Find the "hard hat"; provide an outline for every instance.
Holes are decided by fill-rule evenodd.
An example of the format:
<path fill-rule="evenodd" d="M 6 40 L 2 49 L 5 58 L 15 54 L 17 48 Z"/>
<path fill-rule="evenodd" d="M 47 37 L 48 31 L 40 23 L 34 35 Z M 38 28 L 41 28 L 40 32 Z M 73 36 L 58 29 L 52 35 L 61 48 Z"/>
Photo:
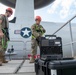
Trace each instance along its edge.
<path fill-rule="evenodd" d="M 12 16 L 13 12 L 13 11 L 10 7 L 5 10 L 9 12 L 10 12 Z"/>
<path fill-rule="evenodd" d="M 35 21 L 37 20 L 41 21 L 41 17 L 40 16 L 36 16 Z"/>

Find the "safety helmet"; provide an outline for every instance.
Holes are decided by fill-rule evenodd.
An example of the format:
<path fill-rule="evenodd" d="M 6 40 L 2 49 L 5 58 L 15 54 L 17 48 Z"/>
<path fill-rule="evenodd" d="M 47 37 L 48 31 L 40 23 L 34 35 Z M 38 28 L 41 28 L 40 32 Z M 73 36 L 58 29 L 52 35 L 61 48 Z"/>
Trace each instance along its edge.
<path fill-rule="evenodd" d="M 13 12 L 13 11 L 10 7 L 5 10 L 9 12 L 10 12 L 12 16 Z"/>
<path fill-rule="evenodd" d="M 37 20 L 41 21 L 41 17 L 40 16 L 36 16 L 35 21 Z"/>

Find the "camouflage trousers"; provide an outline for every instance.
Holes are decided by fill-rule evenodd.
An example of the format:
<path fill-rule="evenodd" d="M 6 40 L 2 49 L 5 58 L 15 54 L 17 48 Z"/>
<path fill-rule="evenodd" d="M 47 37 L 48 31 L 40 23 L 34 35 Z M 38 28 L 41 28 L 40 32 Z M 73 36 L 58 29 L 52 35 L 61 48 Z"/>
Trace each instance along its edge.
<path fill-rule="evenodd" d="M 37 47 L 39 46 L 36 40 L 37 39 L 32 39 L 31 42 L 32 42 L 31 45 L 31 55 L 36 55 L 37 53 Z"/>
<path fill-rule="evenodd" d="M 7 39 L 5 35 L 3 38 L 0 38 L 0 59 L 5 56 L 6 47 L 7 41 Z"/>

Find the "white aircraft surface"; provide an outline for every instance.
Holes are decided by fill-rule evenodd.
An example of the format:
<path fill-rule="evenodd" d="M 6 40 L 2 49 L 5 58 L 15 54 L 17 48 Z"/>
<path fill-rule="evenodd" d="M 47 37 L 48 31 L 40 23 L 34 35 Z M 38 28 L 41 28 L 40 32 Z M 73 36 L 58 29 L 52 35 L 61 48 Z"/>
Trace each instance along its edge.
<path fill-rule="evenodd" d="M 14 59 L 21 59 L 25 57 L 28 58 L 28 55 L 31 54 L 31 29 L 30 29 L 32 24 L 34 24 L 35 23 L 34 18 L 34 9 L 38 9 L 42 7 L 46 6 L 54 1 L 55 0 L 44 0 L 46 1 L 42 0 L 0 0 L 0 2 L 11 7 L 15 8 L 15 15 L 14 19 L 10 21 L 9 29 L 10 41 L 8 44 L 8 48 L 7 49 L 6 54 L 9 54 L 8 51 L 9 50 L 12 48 L 13 45 L 14 51 L 12 54 L 11 58 Z M 76 37 L 75 35 L 76 31 L 75 32 L 76 25 L 75 27 L 76 23 L 72 23 L 72 19 L 70 20 L 69 21 L 65 23 L 61 23 L 60 21 L 60 23 L 48 22 L 41 22 L 41 26 L 42 24 L 43 26 L 46 30 L 46 34 L 45 32 L 44 36 L 47 35 L 52 35 L 57 29 L 58 31 L 54 34 L 61 37 L 62 37 L 63 49 L 63 56 L 66 57 L 71 57 L 76 55 L 75 45 Z M 76 14 L 73 18 L 73 19 L 76 18 Z M 38 55 L 39 53 L 39 48 L 38 50 Z"/>

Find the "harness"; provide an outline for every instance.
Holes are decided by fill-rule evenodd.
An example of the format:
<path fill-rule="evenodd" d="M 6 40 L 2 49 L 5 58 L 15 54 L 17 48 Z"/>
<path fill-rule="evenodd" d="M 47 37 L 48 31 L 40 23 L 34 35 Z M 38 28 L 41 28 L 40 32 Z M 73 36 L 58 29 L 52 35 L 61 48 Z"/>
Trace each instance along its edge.
<path fill-rule="evenodd" d="M 36 30 L 39 34 L 39 31 L 43 36 L 44 32 L 40 29 L 43 27 L 40 27 L 35 24 L 34 25 Z M 32 33 L 32 38 L 35 39 L 35 37 Z"/>
<path fill-rule="evenodd" d="M 6 37 L 7 38 L 8 38 L 9 41 L 9 34 L 7 26 L 6 16 L 2 14 L 1 14 L 3 17 L 3 21 L 5 22 L 5 26 L 4 27 L 6 28 L 2 28 L 2 31 Z M 5 39 L 3 37 L 2 39 L 2 46 L 3 48 L 7 48 L 8 40 L 5 46 Z"/>

